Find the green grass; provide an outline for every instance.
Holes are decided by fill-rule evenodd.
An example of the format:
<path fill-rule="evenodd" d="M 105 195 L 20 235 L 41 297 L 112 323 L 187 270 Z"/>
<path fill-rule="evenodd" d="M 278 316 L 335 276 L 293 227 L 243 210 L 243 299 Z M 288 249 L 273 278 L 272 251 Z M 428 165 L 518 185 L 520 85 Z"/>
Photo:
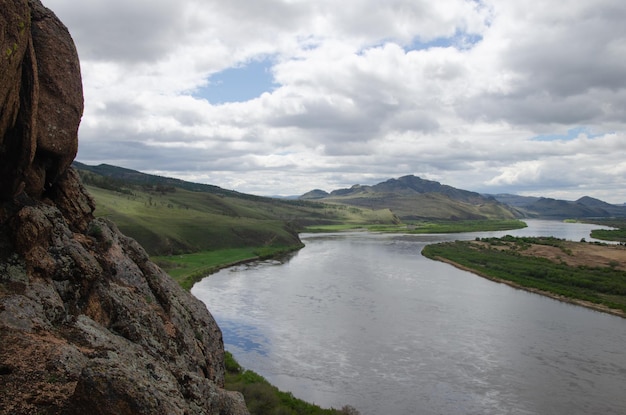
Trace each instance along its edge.
<path fill-rule="evenodd" d="M 306 232 L 316 233 L 327 232 L 338 232 L 356 230 L 366 230 L 370 229 L 366 226 L 361 224 L 331 224 L 329 225 L 314 225 L 305 227 L 304 230 Z"/>
<path fill-rule="evenodd" d="M 416 221 L 406 224 L 353 224 L 321 225 L 305 227 L 307 232 L 333 232 L 363 229 L 373 232 L 406 233 L 412 234 L 441 233 L 455 233 L 520 229 L 527 226 L 523 221 L 517 220 L 466 220 L 462 221 Z"/>
<path fill-rule="evenodd" d="M 297 232 L 284 220 L 280 218 L 280 212 L 268 212 L 268 206 L 255 207 L 252 201 L 245 200 L 239 201 L 225 200 L 210 194 L 181 190 L 171 193 L 162 194 L 136 190 L 131 195 L 95 187 L 87 187 L 96 200 L 96 215 L 106 217 L 114 221 L 123 233 L 134 238 L 152 255 L 163 255 L 248 247 L 271 246 L 295 246 L 300 244 Z"/>
<path fill-rule="evenodd" d="M 557 263 L 544 258 L 523 255 L 519 252 L 532 244 L 543 244 L 562 247 L 564 256 L 570 254 L 557 238 L 516 238 L 508 236 L 504 238 L 486 238 L 481 240 L 487 243 L 487 247 L 479 247 L 471 241 L 448 242 L 426 246 L 422 252 L 424 256 L 433 259 L 443 258 L 468 268 L 484 276 L 513 282 L 523 287 L 539 289 L 553 294 L 573 299 L 587 301 L 620 310 L 626 311 L 626 272 L 612 267 L 579 267 L 569 266 L 563 262 Z M 511 245 L 511 249 L 497 249 L 504 244 Z"/>
<path fill-rule="evenodd" d="M 388 193 L 375 193 L 371 194 L 358 194 L 347 196 L 333 196 L 323 201 L 328 202 L 339 203 L 373 210 L 387 208 L 392 210 L 397 217 L 404 221 L 417 220 L 458 220 L 487 219 L 514 219 L 515 217 L 512 211 L 505 206 L 496 202 L 487 202 L 476 204 L 458 201 L 439 193 L 408 194 Z"/>
<path fill-rule="evenodd" d="M 594 238 L 609 241 L 622 242 L 626 242 L 626 227 L 621 229 L 609 230 L 597 229 L 591 231 L 591 237 Z"/>
<path fill-rule="evenodd" d="M 592 230 L 590 236 L 593 238 L 609 241 L 622 242 L 626 242 L 626 219 L 622 218 L 612 218 L 608 219 L 604 219 L 588 220 L 584 221 L 587 223 L 597 224 L 615 228 L 617 229 L 608 230 L 600 229 Z"/>
<path fill-rule="evenodd" d="M 300 399 L 294 397 L 291 393 L 281 391 L 277 388 L 269 383 L 265 378 L 252 371 L 243 369 L 235 360 L 230 352 L 226 352 L 226 364 L 225 387 L 229 390 L 239 391 L 244 395 L 247 406 L 251 414 L 304 415 L 359 415 L 357 410 L 349 406 L 344 406 L 341 410 L 331 409 L 324 409 L 316 405 L 308 403 Z"/>
<path fill-rule="evenodd" d="M 152 261 L 162 268 L 176 281 L 186 290 L 190 290 L 194 283 L 208 275 L 220 269 L 239 263 L 247 261 L 262 259 L 283 255 L 301 247 L 301 245 L 290 247 L 250 247 L 223 249 L 212 251 L 204 251 L 195 253 L 164 256 L 157 256 L 151 257 Z"/>
<path fill-rule="evenodd" d="M 106 189 L 87 185 L 89 193 L 96 199 L 96 215 L 113 220 L 123 233 L 137 240 L 150 255 L 167 255 L 248 247 L 282 248 L 299 246 L 300 242 L 297 233 L 307 225 L 324 224 L 392 224 L 398 221 L 391 211 L 384 209 L 375 211 L 340 205 L 295 201 L 284 201 L 266 198 L 243 198 L 177 189 L 161 192 L 134 187 L 128 188 Z"/>

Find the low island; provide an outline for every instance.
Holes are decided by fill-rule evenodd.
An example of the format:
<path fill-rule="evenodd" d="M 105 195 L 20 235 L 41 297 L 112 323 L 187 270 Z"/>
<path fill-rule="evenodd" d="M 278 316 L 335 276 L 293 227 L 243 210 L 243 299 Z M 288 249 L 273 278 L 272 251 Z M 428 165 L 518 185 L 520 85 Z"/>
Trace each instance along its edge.
<path fill-rule="evenodd" d="M 626 246 L 600 243 L 575 242 L 549 237 L 520 237 L 507 236 L 500 238 L 478 238 L 472 241 L 460 241 L 440 243 L 426 246 L 421 254 L 429 258 L 443 261 L 491 280 L 567 302 L 620 316 L 626 318 Z"/>

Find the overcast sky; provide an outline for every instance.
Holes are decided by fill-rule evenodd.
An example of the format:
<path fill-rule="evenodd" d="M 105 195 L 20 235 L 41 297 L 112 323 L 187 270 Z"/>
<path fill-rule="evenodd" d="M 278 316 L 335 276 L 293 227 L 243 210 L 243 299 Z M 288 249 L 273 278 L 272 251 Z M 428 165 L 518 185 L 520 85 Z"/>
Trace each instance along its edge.
<path fill-rule="evenodd" d="M 587 194 L 613 203 L 626 203 L 626 2 L 622 0 L 436 0 L 42 0 L 67 25 L 77 45 L 81 61 L 86 106 L 80 130 L 78 160 L 88 164 L 106 163 L 260 195 L 296 195 L 317 188 L 328 191 L 357 184 L 372 184 L 408 173 L 471 191 L 545 196 L 573 200 Z"/>

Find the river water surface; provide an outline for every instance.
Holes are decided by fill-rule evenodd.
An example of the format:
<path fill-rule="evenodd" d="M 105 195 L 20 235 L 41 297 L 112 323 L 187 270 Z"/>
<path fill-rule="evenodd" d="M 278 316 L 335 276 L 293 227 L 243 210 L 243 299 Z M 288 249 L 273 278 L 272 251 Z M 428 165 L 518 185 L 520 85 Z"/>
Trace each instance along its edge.
<path fill-rule="evenodd" d="M 502 235 L 534 236 L 545 235 L 573 240 L 590 239 L 589 231 L 599 226 L 545 221 L 528 221 L 529 228 L 514 231 L 444 235 L 386 235 L 367 233 L 315 234 L 300 235 L 307 246 L 282 262 L 266 261 L 224 269 L 194 285 L 192 293 L 206 303 L 224 333 L 225 346 L 243 366 L 259 373 L 281 389 L 325 407 L 354 406 L 363 414 L 626 414 L 626 319 L 597 312 L 498 284 L 420 255 L 424 245 L 440 241 Z"/>

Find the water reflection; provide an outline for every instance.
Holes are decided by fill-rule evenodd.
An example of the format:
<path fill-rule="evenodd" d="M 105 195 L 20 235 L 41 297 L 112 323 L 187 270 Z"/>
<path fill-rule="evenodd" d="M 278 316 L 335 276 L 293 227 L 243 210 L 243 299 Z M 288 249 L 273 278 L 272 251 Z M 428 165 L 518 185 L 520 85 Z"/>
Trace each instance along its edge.
<path fill-rule="evenodd" d="M 589 240 L 589 231 L 598 226 L 530 220 L 529 228 L 515 231 L 446 235 L 382 235 L 362 233 L 331 235 L 303 235 L 306 247 L 282 265 L 263 263 L 223 271 L 197 284 L 191 291 L 208 305 L 224 332 L 226 346 L 244 366 L 258 372 L 281 388 L 321 405 L 339 407 L 349 403 L 366 414 L 550 414 L 626 413 L 626 398 L 622 395 L 626 377 L 626 356 L 623 346 L 626 336 L 626 321 L 620 319 L 494 283 L 442 263 L 428 260 L 419 254 L 425 244 L 445 240 L 505 235 L 540 235 Z"/>
<path fill-rule="evenodd" d="M 268 356 L 268 351 L 270 347 L 269 339 L 259 328 L 246 323 L 244 320 L 233 320 L 226 317 L 221 317 L 219 314 L 214 317 L 219 321 L 219 325 L 222 331 L 224 338 L 229 339 L 230 344 L 239 349 L 244 350 L 248 353 L 253 353 L 262 356 Z"/>

